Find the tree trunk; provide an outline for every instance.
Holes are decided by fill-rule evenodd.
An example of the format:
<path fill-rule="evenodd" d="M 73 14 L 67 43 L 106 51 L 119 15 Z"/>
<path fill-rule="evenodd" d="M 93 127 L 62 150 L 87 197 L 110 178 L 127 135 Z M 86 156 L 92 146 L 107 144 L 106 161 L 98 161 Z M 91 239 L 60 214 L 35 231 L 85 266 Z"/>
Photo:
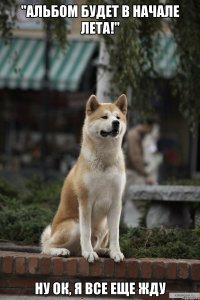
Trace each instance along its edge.
<path fill-rule="evenodd" d="M 111 102 L 111 94 L 110 90 L 111 86 L 111 81 L 112 73 L 110 65 L 110 59 L 109 54 L 107 50 L 105 42 L 103 38 L 101 38 L 100 45 L 100 51 L 98 64 L 97 77 L 97 90 L 96 94 L 99 101 L 106 102 Z"/>

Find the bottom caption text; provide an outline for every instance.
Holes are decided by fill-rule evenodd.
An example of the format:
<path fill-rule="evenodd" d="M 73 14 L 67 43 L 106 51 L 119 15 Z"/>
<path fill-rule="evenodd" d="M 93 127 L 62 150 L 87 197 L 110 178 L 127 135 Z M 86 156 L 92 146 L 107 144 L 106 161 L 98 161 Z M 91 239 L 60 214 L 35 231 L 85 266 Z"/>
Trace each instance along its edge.
<path fill-rule="evenodd" d="M 129 297 L 131 295 L 149 295 L 150 297 L 155 296 L 159 296 L 165 294 L 166 288 L 166 282 L 108 282 L 77 282 L 73 283 L 69 282 L 52 282 L 54 283 L 46 282 L 35 282 L 35 295 L 46 295 L 50 294 L 57 295 L 65 295 L 69 296 L 78 295 L 121 295 Z"/>

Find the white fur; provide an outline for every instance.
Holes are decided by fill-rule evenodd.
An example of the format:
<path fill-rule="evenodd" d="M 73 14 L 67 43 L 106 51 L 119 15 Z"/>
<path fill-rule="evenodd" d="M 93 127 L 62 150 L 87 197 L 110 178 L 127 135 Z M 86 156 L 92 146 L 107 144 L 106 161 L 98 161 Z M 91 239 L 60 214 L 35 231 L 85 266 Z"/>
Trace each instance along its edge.
<path fill-rule="evenodd" d="M 96 148 L 95 153 L 87 144 L 83 144 L 82 150 L 82 154 L 92 169 L 83 175 L 83 181 L 89 192 L 89 199 L 90 207 L 88 207 L 88 218 L 85 219 L 82 215 L 82 211 L 80 208 L 80 230 L 82 254 L 90 262 L 98 258 L 93 250 L 90 238 L 90 228 L 93 227 L 93 223 L 101 224 L 106 218 L 110 234 L 110 257 L 117 262 L 123 260 L 123 255 L 120 250 L 119 243 L 119 225 L 121 210 L 121 200 L 126 180 L 125 172 L 120 167 L 119 162 L 124 160 L 121 146 L 122 138 L 126 128 L 125 124 L 120 120 L 119 134 L 115 137 L 101 137 L 100 134 L 101 130 L 110 131 L 112 127 L 112 122 L 116 120 L 117 112 L 112 113 L 106 109 L 102 115 L 107 115 L 108 119 L 102 119 L 94 120 L 91 124 L 86 120 L 83 131 L 86 136 L 89 135 L 91 139 L 95 140 Z M 103 168 L 107 165 L 106 169 Z"/>
<path fill-rule="evenodd" d="M 125 174 L 119 170 L 116 166 L 114 166 L 105 171 L 95 171 L 88 173 L 84 174 L 84 181 L 86 186 L 89 187 L 89 201 L 91 206 L 90 208 L 92 215 L 91 222 L 101 224 L 107 216 L 107 220 L 110 234 L 110 256 L 114 261 L 118 262 L 123 260 L 123 255 L 120 250 L 119 243 L 119 225 L 121 210 L 121 199 L 125 184 Z M 97 259 L 95 256 L 89 243 L 89 236 L 84 232 L 88 230 L 88 225 L 83 222 L 81 224 L 80 228 L 82 240 L 82 248 L 84 253 L 84 257 L 88 256 L 88 261 L 92 260 Z M 92 227 L 92 225 L 88 224 Z"/>

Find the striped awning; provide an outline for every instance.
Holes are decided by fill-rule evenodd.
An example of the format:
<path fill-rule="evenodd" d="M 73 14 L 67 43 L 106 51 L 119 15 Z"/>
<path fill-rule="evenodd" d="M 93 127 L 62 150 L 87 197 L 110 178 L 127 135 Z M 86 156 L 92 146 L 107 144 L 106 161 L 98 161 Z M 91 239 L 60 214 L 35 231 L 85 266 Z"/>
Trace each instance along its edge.
<path fill-rule="evenodd" d="M 160 77 L 167 78 L 171 78 L 175 76 L 177 71 L 177 67 L 179 63 L 179 58 L 177 52 L 177 47 L 175 39 L 172 33 L 170 32 L 165 33 L 161 32 L 158 32 L 154 35 L 153 40 L 153 58 L 154 68 L 157 73 Z"/>
<path fill-rule="evenodd" d="M 43 82 L 45 70 L 45 61 L 44 57 L 45 53 L 45 41 L 40 39 L 18 38 L 13 38 L 6 43 L 0 39 L 0 88 L 9 88 L 13 89 L 15 88 L 40 90 L 43 86 Z M 57 45 L 53 44 L 51 48 L 50 57 L 50 69 L 49 74 L 50 80 L 49 84 L 50 88 L 61 91 L 65 90 L 72 91 L 78 90 L 85 70 L 97 46 L 96 41 L 86 41 L 74 40 L 69 42 L 68 46 L 64 49 L 60 49 Z"/>

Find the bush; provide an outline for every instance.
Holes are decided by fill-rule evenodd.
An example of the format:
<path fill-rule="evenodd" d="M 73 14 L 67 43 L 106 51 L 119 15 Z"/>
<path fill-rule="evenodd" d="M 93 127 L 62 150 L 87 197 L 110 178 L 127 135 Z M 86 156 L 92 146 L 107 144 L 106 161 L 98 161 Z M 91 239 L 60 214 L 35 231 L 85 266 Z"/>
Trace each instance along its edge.
<path fill-rule="evenodd" d="M 5 180 L 6 179 L 1 178 L 0 181 L 0 193 L 1 197 L 3 195 L 11 198 L 13 197 L 17 197 L 19 193 L 17 189 L 12 185 Z"/>
<path fill-rule="evenodd" d="M 122 250 L 126 257 L 136 257 L 134 258 L 149 257 L 155 258 L 158 257 L 169 258 L 196 259 L 200 259 L 200 254 L 199 250 L 200 246 L 200 226 L 195 229 L 187 229 L 189 230 L 175 228 L 177 229 L 155 228 L 156 229 L 136 228 L 123 228 L 121 234 L 120 242 Z"/>
<path fill-rule="evenodd" d="M 58 204 L 61 185 L 61 183 L 53 182 L 44 182 L 36 177 L 27 182 L 24 190 L 20 192 L 14 187 L 3 179 L 0 180 L 0 226 L 1 238 L 24 243 L 38 243 L 40 238 L 41 233 L 45 226 L 51 222 Z"/>
<path fill-rule="evenodd" d="M 44 228 L 47 224 L 51 222 L 53 215 L 52 211 L 48 208 L 44 208 L 38 205 L 19 206 L 19 202 L 18 205 L 12 208 L 10 207 L 4 207 L 2 211 L 0 211 L 0 229 L 2 233 L 2 237 L 9 239 L 13 241 L 19 241 L 29 243 L 38 243 L 41 234 Z"/>
<path fill-rule="evenodd" d="M 184 178 L 180 179 L 174 178 L 169 178 L 169 179 L 164 181 L 164 182 L 161 183 L 164 185 L 182 185 L 195 186 L 199 186 L 200 184 L 200 179 L 198 178 Z"/>

